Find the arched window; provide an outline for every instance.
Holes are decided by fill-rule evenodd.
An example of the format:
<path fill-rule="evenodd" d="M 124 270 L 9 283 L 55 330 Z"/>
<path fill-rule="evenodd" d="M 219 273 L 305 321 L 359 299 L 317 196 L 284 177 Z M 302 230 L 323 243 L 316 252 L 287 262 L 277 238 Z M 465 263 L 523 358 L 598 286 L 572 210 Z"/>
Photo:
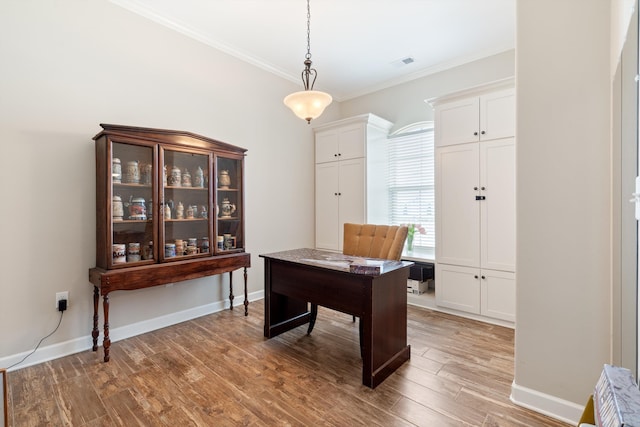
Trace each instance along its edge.
<path fill-rule="evenodd" d="M 426 234 L 414 233 L 414 248 L 435 248 L 435 227 L 434 142 L 433 122 L 419 122 L 404 127 L 395 132 L 388 137 L 389 147 L 388 168 L 389 223 L 394 225 L 405 224 L 416 224 L 424 228 Z"/>

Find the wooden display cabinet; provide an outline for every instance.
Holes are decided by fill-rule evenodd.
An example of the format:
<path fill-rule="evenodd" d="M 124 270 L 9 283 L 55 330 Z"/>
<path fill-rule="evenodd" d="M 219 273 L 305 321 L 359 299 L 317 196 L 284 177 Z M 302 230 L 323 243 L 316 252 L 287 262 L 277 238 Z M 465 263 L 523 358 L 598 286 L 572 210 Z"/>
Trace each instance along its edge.
<path fill-rule="evenodd" d="M 244 219 L 244 165 L 245 149 L 187 132 L 116 125 L 100 124 L 103 130 L 94 137 L 96 154 L 96 267 L 89 270 L 89 280 L 94 286 L 93 350 L 97 351 L 99 296 L 103 296 L 104 328 L 104 361 L 109 361 L 109 293 L 118 290 L 133 290 L 225 273 L 230 273 L 230 309 L 233 309 L 232 271 L 244 268 L 245 315 L 248 315 L 247 270 L 250 265 L 250 255 L 245 250 Z"/>

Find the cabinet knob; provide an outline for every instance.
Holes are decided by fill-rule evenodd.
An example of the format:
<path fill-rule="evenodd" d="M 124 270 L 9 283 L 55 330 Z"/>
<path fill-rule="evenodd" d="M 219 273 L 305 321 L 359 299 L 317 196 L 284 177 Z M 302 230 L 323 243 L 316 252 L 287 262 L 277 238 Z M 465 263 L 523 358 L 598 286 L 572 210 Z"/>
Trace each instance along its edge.
<path fill-rule="evenodd" d="M 485 280 L 487 278 L 483 275 L 482 274 L 481 279 Z"/>
<path fill-rule="evenodd" d="M 477 136 L 478 134 L 478 132 L 474 132 L 474 136 Z"/>
<path fill-rule="evenodd" d="M 341 156 L 341 153 L 338 153 L 338 156 Z"/>
<path fill-rule="evenodd" d="M 334 153 L 334 157 L 338 157 L 338 156 L 337 152 L 335 155 Z"/>
<path fill-rule="evenodd" d="M 339 194 L 337 192 L 333 194 L 336 196 Z"/>
<path fill-rule="evenodd" d="M 477 190 L 478 190 L 478 187 L 477 186 L 472 189 Z"/>
<path fill-rule="evenodd" d="M 484 135 L 487 133 L 485 131 L 481 131 L 481 134 Z"/>
<path fill-rule="evenodd" d="M 338 195 L 341 196 L 341 193 L 339 191 Z"/>
<path fill-rule="evenodd" d="M 481 190 L 486 190 L 486 187 L 482 186 L 484 187 L 481 187 Z"/>
<path fill-rule="evenodd" d="M 474 275 L 474 278 L 477 279 L 478 279 L 478 275 Z"/>

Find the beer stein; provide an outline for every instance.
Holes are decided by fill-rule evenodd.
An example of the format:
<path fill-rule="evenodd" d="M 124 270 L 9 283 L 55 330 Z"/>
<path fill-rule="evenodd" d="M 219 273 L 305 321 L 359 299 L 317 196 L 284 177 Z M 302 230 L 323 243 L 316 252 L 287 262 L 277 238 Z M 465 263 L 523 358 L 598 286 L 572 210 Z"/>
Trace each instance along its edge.
<path fill-rule="evenodd" d="M 199 165 L 194 173 L 193 180 L 193 185 L 194 187 L 203 188 L 204 186 L 204 174 L 202 169 Z"/>
<path fill-rule="evenodd" d="M 187 168 L 186 170 L 186 167 L 182 173 L 181 184 L 184 187 L 191 187 L 192 185 L 191 176 Z"/>
<path fill-rule="evenodd" d="M 140 184 L 140 179 L 139 162 L 134 160 L 135 161 L 128 161 L 126 165 L 126 173 L 125 175 L 127 183 Z"/>
<path fill-rule="evenodd" d="M 124 216 L 124 210 L 122 201 L 120 196 L 115 195 L 112 199 L 112 215 L 113 221 L 122 221 Z"/>
<path fill-rule="evenodd" d="M 222 189 L 228 189 L 231 183 L 231 178 L 230 180 L 229 172 L 226 170 L 221 170 L 219 176 L 219 188 Z"/>
<path fill-rule="evenodd" d="M 121 162 L 119 158 L 113 158 L 112 163 L 112 179 L 113 183 L 121 183 L 122 177 L 122 175 Z"/>
<path fill-rule="evenodd" d="M 177 166 L 173 166 L 167 180 L 168 186 L 176 186 L 180 187 L 181 185 L 181 176 L 182 174 L 180 170 Z"/>

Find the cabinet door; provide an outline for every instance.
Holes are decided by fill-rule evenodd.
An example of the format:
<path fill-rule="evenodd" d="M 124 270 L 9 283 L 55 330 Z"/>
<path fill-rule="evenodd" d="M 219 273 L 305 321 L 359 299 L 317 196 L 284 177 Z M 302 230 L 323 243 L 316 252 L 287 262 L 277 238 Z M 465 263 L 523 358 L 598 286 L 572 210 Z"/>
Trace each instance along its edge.
<path fill-rule="evenodd" d="M 516 237 L 515 188 L 515 143 L 514 138 L 504 139 L 480 143 L 480 175 L 481 195 L 486 198 L 480 202 L 481 210 L 481 267 L 485 268 L 508 271 L 515 271 L 515 241 Z"/>
<path fill-rule="evenodd" d="M 161 217 L 160 239 L 158 250 L 160 260 L 167 262 L 183 259 L 209 255 L 211 236 L 209 213 L 211 211 L 208 175 L 211 163 L 211 155 L 205 151 L 198 151 L 176 150 L 161 146 L 161 158 L 166 175 L 162 174 L 161 199 L 162 212 Z M 229 215 L 236 217 L 239 213 L 234 205 L 233 212 Z"/>
<path fill-rule="evenodd" d="M 478 267 L 480 263 L 480 201 L 475 199 L 479 194 L 479 150 L 477 142 L 440 148 L 436 149 L 436 259 L 441 263 Z"/>
<path fill-rule="evenodd" d="M 484 95 L 480 98 L 480 140 L 490 140 L 515 136 L 515 89 L 506 89 L 508 90 L 498 91 L 490 94 Z"/>
<path fill-rule="evenodd" d="M 488 270 L 481 270 L 481 315 L 514 322 L 515 320 L 515 292 L 516 286 L 514 273 Z"/>
<path fill-rule="evenodd" d="M 365 192 L 365 164 L 363 158 L 339 162 L 339 223 L 338 227 L 339 237 L 339 250 L 342 250 L 343 244 L 343 233 L 344 223 L 352 223 L 361 224 L 365 222 L 365 211 L 366 207 Z"/>
<path fill-rule="evenodd" d="M 336 250 L 340 250 L 341 244 L 339 226 L 339 179 L 339 162 L 316 164 L 316 191 L 315 195 L 316 225 L 315 235 L 316 239 L 316 248 L 321 249 Z"/>
<path fill-rule="evenodd" d="M 315 143 L 316 163 L 320 163 L 358 158 L 365 156 L 365 125 L 358 123 L 315 133 Z"/>
<path fill-rule="evenodd" d="M 242 168 L 243 164 L 242 158 L 237 158 L 222 156 L 217 156 L 215 170 L 217 175 L 216 186 L 217 219 L 216 226 L 217 235 L 214 251 L 218 253 L 232 251 L 236 251 L 245 247 L 244 242 L 244 225 L 242 221 L 244 217 Z"/>
<path fill-rule="evenodd" d="M 456 266 L 436 263 L 436 305 L 471 313 L 480 314 L 480 285 L 479 270 L 475 268 Z"/>
<path fill-rule="evenodd" d="M 339 131 L 335 129 L 325 131 L 316 133 L 315 138 L 315 163 L 322 163 L 336 161 L 338 160 L 339 144 Z"/>
<path fill-rule="evenodd" d="M 473 97 L 457 101 L 446 103 L 436 106 L 435 113 L 435 147 L 479 141 L 479 137 L 478 133 L 479 129 L 479 97 Z"/>
<path fill-rule="evenodd" d="M 107 257 L 106 268 L 119 268 L 139 264 L 152 263 L 156 258 L 153 243 L 155 239 L 155 233 L 154 219 L 158 212 L 154 210 L 154 189 L 157 184 L 156 177 L 156 151 L 152 146 L 113 142 L 111 148 L 111 171 L 106 174 L 111 177 L 111 202 L 106 205 L 111 207 L 109 228 L 111 232 L 107 239 L 107 248 L 112 248 L 112 256 Z"/>
<path fill-rule="evenodd" d="M 339 151 L 338 156 L 340 160 L 345 160 L 359 158 L 365 156 L 365 125 L 360 123 L 346 126 L 339 131 Z"/>

